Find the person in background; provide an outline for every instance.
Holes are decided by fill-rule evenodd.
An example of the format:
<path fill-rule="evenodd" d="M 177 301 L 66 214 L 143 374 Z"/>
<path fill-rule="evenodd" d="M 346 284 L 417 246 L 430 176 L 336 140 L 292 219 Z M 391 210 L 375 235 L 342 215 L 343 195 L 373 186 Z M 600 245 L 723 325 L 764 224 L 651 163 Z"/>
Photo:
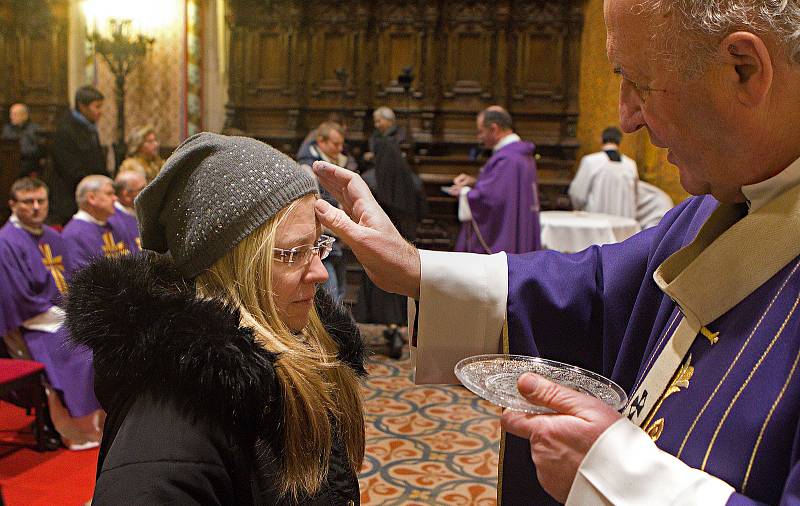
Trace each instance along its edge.
<path fill-rule="evenodd" d="M 317 135 L 316 140 L 309 145 L 306 152 L 298 152 L 297 161 L 303 168 L 311 173 L 310 166 L 316 161 L 322 160 L 343 167 L 350 169 L 347 155 L 343 153 L 345 142 L 345 130 L 340 124 L 332 122 L 324 122 L 316 129 Z M 323 262 L 328 272 L 329 276 L 325 286 L 331 293 L 337 302 L 343 302 L 346 291 L 346 268 L 343 251 L 341 245 L 334 243 L 332 252 Z M 321 197 L 337 207 L 339 204 L 333 196 L 323 188 L 320 188 Z"/>
<path fill-rule="evenodd" d="M 141 241 L 139 236 L 138 223 L 135 207 L 135 199 L 146 185 L 145 178 L 138 170 L 120 171 L 115 178 L 114 183 L 117 198 L 114 203 L 115 213 L 107 219 L 112 228 L 124 234 L 123 241 L 131 246 L 131 252 L 135 253 L 141 250 Z"/>
<path fill-rule="evenodd" d="M 378 202 L 405 239 L 412 242 L 416 239 L 418 225 L 427 210 L 427 204 L 421 183 L 408 164 L 397 142 L 391 136 L 379 136 L 373 139 L 374 168 L 363 174 Z M 405 297 L 383 291 L 365 275 L 357 309 L 358 321 L 365 323 L 376 323 L 389 325 L 384 335 L 390 346 L 390 357 L 396 359 L 401 358 L 404 342 L 400 329 L 407 322 L 407 306 Z"/>
<path fill-rule="evenodd" d="M 161 173 L 136 199 L 145 254 L 99 260 L 75 276 L 66 308 L 67 324 L 78 342 L 88 345 L 95 355 L 97 395 L 109 414 L 98 462 L 93 504 L 345 505 L 359 503 L 358 473 L 366 447 L 359 377 L 364 375 L 364 345 L 352 317 L 320 287 L 328 275 L 321 262 L 330 251 L 332 238 L 324 236 L 313 212 L 317 189 L 313 178 L 282 153 L 254 139 L 201 133 L 186 139 L 166 162 Z"/>
<path fill-rule="evenodd" d="M 373 113 L 373 121 L 374 129 L 369 141 L 368 148 L 368 152 L 364 153 L 364 161 L 370 162 L 373 160 L 375 148 L 375 140 L 382 137 L 386 137 L 394 140 L 402 149 L 408 141 L 406 130 L 397 124 L 395 112 L 390 108 L 383 106 L 376 109 Z"/>
<path fill-rule="evenodd" d="M 40 162 L 44 157 L 44 153 L 41 145 L 42 141 L 39 134 L 39 126 L 30 120 L 28 107 L 24 104 L 20 103 L 15 103 L 10 107 L 9 114 L 9 123 L 3 126 L 2 135 L 2 139 L 9 140 L 18 141 L 20 146 L 21 162 L 18 178 L 37 174 L 40 170 Z"/>
<path fill-rule="evenodd" d="M 97 257 L 110 257 L 128 255 L 138 249 L 122 223 L 109 221 L 116 211 L 114 205 L 117 199 L 112 180 L 106 176 L 92 175 L 83 179 L 77 187 L 75 197 L 79 210 L 63 229 L 62 236 L 72 258 L 75 269 L 80 269 Z"/>
<path fill-rule="evenodd" d="M 108 174 L 105 148 L 100 143 L 96 124 L 102 115 L 104 99 L 104 95 L 92 86 L 83 86 L 76 91 L 74 108 L 67 113 L 60 122 L 54 135 L 52 147 L 53 170 L 49 177 L 51 213 L 49 223 L 63 225 L 74 215 L 77 209 L 74 197 L 77 186 L 84 177 L 94 174 Z"/>
<path fill-rule="evenodd" d="M 478 178 L 463 173 L 455 178 L 449 190 L 450 194 L 459 198 L 458 218 L 462 223 L 455 247 L 456 251 L 492 254 L 502 251 L 510 253 L 523 253 L 540 249 L 539 214 L 539 202 L 536 165 L 533 155 L 535 148 L 531 143 L 522 141 L 513 130 L 511 116 L 503 109 L 495 106 L 482 111 L 477 118 L 478 138 L 486 148 L 493 150 L 493 155 L 481 169 Z"/>
<path fill-rule="evenodd" d="M 602 131 L 602 150 L 582 157 L 576 174 L 570 185 L 568 193 L 574 209 L 620 216 L 637 219 L 637 186 L 639 179 L 636 162 L 619 152 L 619 147 L 623 134 L 617 127 L 608 127 Z"/>
<path fill-rule="evenodd" d="M 129 137 L 128 142 L 128 157 L 121 164 L 118 172 L 134 171 L 138 172 L 145 177 L 147 183 L 153 180 L 159 172 L 164 162 L 160 155 L 160 145 L 153 127 L 149 125 L 137 128 Z"/>
<path fill-rule="evenodd" d="M 49 385 L 46 390 L 49 410 L 55 428 L 65 446 L 74 450 L 96 447 L 101 437 L 104 416 L 93 390 L 92 353 L 85 347 L 71 345 L 67 330 L 63 325 L 63 297 L 66 293 L 73 267 L 68 249 L 58 232 L 44 224 L 48 214 L 48 188 L 41 180 L 25 177 L 14 182 L 10 191 L 9 205 L 12 210 L 12 216 L 0 230 L 0 270 L 6 283 L 0 287 L 0 334 L 6 338 L 9 350 L 14 356 L 36 360 L 44 365 Z M 60 441 L 49 439 L 54 450 Z"/>
<path fill-rule="evenodd" d="M 674 203 L 671 197 L 665 192 L 656 186 L 640 180 L 637 186 L 637 209 L 636 218 L 643 230 L 649 228 L 656 226 L 668 211 L 674 207 Z"/>

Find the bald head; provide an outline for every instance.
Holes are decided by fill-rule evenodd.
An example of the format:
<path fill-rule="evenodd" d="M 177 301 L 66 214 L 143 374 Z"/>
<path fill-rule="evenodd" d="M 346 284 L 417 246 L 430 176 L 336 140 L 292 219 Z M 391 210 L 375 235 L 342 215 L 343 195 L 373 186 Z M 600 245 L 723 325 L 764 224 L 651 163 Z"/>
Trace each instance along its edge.
<path fill-rule="evenodd" d="M 135 199 L 147 183 L 144 175 L 137 171 L 128 170 L 120 172 L 116 177 L 115 182 L 116 194 L 120 204 L 128 208 L 133 208 Z"/>
<path fill-rule="evenodd" d="M 9 114 L 10 121 L 12 125 L 18 126 L 23 124 L 28 121 L 29 117 L 29 113 L 28 108 L 25 104 L 19 103 L 15 103 L 10 107 Z"/>

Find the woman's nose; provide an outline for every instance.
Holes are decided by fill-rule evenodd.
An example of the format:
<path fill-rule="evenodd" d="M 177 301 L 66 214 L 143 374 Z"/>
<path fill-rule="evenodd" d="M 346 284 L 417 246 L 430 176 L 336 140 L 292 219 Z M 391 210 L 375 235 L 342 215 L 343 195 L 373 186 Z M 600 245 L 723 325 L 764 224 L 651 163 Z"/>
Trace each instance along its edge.
<path fill-rule="evenodd" d="M 320 284 L 325 282 L 329 279 L 328 273 L 319 256 L 315 254 L 312 258 L 311 263 L 304 277 L 304 281 L 310 283 L 316 283 Z"/>

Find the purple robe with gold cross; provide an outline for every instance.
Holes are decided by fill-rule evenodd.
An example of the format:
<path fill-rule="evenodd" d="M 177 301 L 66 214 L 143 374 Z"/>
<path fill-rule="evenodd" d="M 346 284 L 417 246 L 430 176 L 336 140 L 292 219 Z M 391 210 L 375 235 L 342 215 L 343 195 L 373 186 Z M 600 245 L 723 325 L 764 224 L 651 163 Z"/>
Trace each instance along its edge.
<path fill-rule="evenodd" d="M 119 225 L 110 221 L 102 225 L 74 218 L 63 228 L 62 236 L 72 259 L 75 269 L 79 269 L 85 266 L 95 258 L 117 256 L 131 254 L 131 245 L 125 239 L 130 239 L 126 230 Z"/>
<path fill-rule="evenodd" d="M 509 144 L 496 151 L 482 168 L 474 187 L 466 194 L 473 220 L 462 223 L 454 251 L 481 253 L 496 253 L 502 251 L 510 253 L 523 253 L 538 250 L 540 245 L 539 203 L 537 169 L 534 157 L 535 146 L 528 142 L 517 141 Z"/>
<path fill-rule="evenodd" d="M 706 324 L 692 344 L 672 382 L 671 394 L 662 397 L 642 427 L 660 448 L 695 468 L 722 479 L 736 489 L 727 504 L 800 504 L 800 328 L 800 257 L 794 257 L 725 313 Z M 679 307 L 653 281 L 654 272 L 668 257 L 691 242 L 719 203 L 708 196 L 689 199 L 666 215 L 659 225 L 618 244 L 595 247 L 570 255 L 548 251 L 508 257 L 509 286 L 508 315 L 510 353 L 542 356 L 588 368 L 613 379 L 631 395 L 650 368 L 680 320 Z M 537 485 L 528 442 L 507 434 L 500 483 L 502 504 L 557 504 Z M 750 261 L 743 255 L 721 278 L 744 276 L 756 265 L 769 261 L 769 255 Z M 770 236 L 780 232 L 763 230 L 766 238 L 751 237 L 768 245 Z M 735 247 L 729 256 L 735 259 L 741 252 Z M 628 410 L 638 408 L 635 398 Z M 741 250 L 749 246 L 742 240 Z M 728 289 L 718 295 L 725 298 Z"/>
<path fill-rule="evenodd" d="M 72 343 L 66 329 L 62 326 L 53 332 L 25 328 L 23 323 L 46 312 L 53 306 L 60 306 L 72 268 L 66 245 L 57 232 L 44 225 L 42 234 L 38 236 L 16 226 L 9 221 L 0 230 L 0 268 L 3 284 L 0 288 L 0 334 L 4 335 L 16 329 L 20 330 L 33 359 L 44 364 L 47 376 L 52 386 L 63 393 L 66 406 L 73 417 L 83 416 L 91 413 L 100 407 L 93 390 L 94 375 L 91 350 Z"/>
<path fill-rule="evenodd" d="M 124 242 L 131 253 L 137 253 L 141 251 L 141 243 L 138 226 L 137 218 L 115 206 L 116 212 L 110 217 L 108 221 L 114 231 L 116 231 L 115 238 Z"/>

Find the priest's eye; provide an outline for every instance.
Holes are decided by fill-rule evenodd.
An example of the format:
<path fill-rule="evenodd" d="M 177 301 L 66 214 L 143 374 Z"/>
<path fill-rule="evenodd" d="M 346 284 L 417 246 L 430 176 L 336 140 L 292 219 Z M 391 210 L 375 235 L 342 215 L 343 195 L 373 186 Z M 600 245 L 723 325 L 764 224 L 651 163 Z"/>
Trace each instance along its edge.
<path fill-rule="evenodd" d="M 642 84 L 633 80 L 626 76 L 621 67 L 615 67 L 612 72 L 618 76 L 634 89 L 642 101 L 642 102 L 646 102 L 652 92 L 664 92 L 667 90 L 653 88 L 648 85 Z"/>

